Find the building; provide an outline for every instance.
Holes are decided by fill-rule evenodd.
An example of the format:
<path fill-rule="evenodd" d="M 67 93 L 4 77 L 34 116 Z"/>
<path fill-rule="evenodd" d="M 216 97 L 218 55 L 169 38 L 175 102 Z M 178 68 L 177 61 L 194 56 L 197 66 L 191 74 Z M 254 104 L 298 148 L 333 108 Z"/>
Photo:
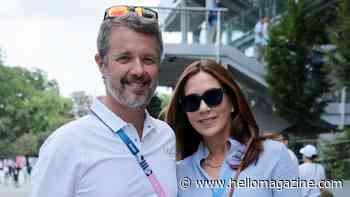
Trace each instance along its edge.
<path fill-rule="evenodd" d="M 163 17 L 160 22 L 163 33 L 163 37 L 165 44 L 165 54 L 160 77 L 160 85 L 165 86 L 174 86 L 179 75 L 183 71 L 184 66 L 197 59 L 206 58 L 215 59 L 225 65 L 238 81 L 244 90 L 253 108 L 259 126 L 262 131 L 279 131 L 291 126 L 288 122 L 273 114 L 273 104 L 267 93 L 268 84 L 265 80 L 266 72 L 264 65 L 258 62 L 252 55 L 252 49 L 254 41 L 252 30 L 261 15 L 266 15 L 271 16 L 274 20 L 278 20 L 278 16 L 285 12 L 288 1 L 268 0 L 178 0 L 173 2 L 171 6 L 164 7 L 160 6 L 156 8 Z M 346 100 L 345 98 L 346 92 L 338 90 L 332 98 L 332 101 L 326 109 L 326 113 L 322 114 L 322 119 L 331 124 L 339 125 L 343 122 L 346 126 L 350 124 L 350 89 Z M 315 1 L 307 1 L 307 5 L 310 10 L 310 14 L 317 12 L 334 7 L 335 1 L 317 0 Z M 219 6 L 214 4 L 220 2 Z"/>

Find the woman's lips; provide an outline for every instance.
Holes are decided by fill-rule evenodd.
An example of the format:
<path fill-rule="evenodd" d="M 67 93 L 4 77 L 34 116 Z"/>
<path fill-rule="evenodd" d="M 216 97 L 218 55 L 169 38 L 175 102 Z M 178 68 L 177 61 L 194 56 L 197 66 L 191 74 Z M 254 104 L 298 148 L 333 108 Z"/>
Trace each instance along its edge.
<path fill-rule="evenodd" d="M 209 124 L 213 122 L 217 117 L 215 116 L 216 117 L 211 117 L 200 119 L 198 122 L 202 124 Z"/>

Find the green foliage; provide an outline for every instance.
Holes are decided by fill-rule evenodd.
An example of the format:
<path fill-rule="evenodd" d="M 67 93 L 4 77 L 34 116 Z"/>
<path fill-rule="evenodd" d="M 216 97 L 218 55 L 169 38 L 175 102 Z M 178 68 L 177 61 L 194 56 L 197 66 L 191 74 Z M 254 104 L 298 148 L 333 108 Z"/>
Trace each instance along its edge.
<path fill-rule="evenodd" d="M 288 13 L 282 17 L 278 24 L 274 25 L 270 30 L 270 38 L 266 53 L 267 69 L 268 70 L 266 79 L 269 84 L 269 91 L 278 114 L 293 123 L 299 123 L 309 119 L 318 119 L 327 103 L 324 99 L 320 99 L 324 94 L 328 92 L 331 84 L 326 78 L 327 72 L 320 65 L 312 64 L 311 61 L 314 57 L 313 48 L 325 42 L 325 24 L 319 22 L 318 14 L 308 17 L 304 7 L 304 1 L 300 0 L 296 4 L 294 0 L 288 0 Z"/>
<path fill-rule="evenodd" d="M 331 65 L 330 65 L 336 76 L 340 85 L 343 86 L 350 87 L 350 47 L 350 0 L 340 0 L 340 5 L 336 25 L 333 26 L 330 31 L 332 43 L 336 46 L 337 52 L 329 55 L 331 61 Z"/>
<path fill-rule="evenodd" d="M 162 109 L 159 115 L 159 117 L 161 120 L 165 120 L 165 114 L 168 106 L 172 97 L 172 94 L 165 93 L 161 93 L 160 95 L 159 93 L 159 96 L 162 101 L 162 107 L 161 107 Z"/>
<path fill-rule="evenodd" d="M 74 104 L 73 105 L 73 112 L 76 118 L 84 116 L 89 113 L 89 106 L 90 106 L 92 101 L 92 97 L 88 95 L 83 91 L 76 91 L 78 92 L 73 92 L 70 97 L 72 98 Z"/>
<path fill-rule="evenodd" d="M 3 56 L 1 48 L 0 51 L 0 65 L 3 65 Z"/>
<path fill-rule="evenodd" d="M 38 141 L 37 136 L 31 133 L 26 133 L 17 138 L 16 140 L 12 145 L 13 150 L 16 155 L 35 155 L 37 151 L 38 147 Z"/>
<path fill-rule="evenodd" d="M 71 113 L 72 107 L 72 102 L 70 99 L 59 97 L 60 96 L 53 90 L 42 92 L 38 92 L 35 94 L 33 94 L 31 98 L 25 101 L 24 100 L 22 114 L 27 118 L 21 123 L 23 124 L 28 123 L 29 132 L 38 133 L 50 130 L 56 128 L 61 125 L 72 119 L 73 117 Z M 25 120 L 28 120 L 27 123 Z"/>
<path fill-rule="evenodd" d="M 164 120 L 164 115 L 166 108 L 169 103 L 171 98 L 171 94 L 166 93 L 162 92 L 164 93 L 159 93 L 153 97 L 150 103 L 147 107 L 147 109 L 152 116 L 156 118 L 158 118 Z"/>
<path fill-rule="evenodd" d="M 350 136 L 348 135 L 349 131 L 349 128 L 348 130 L 344 130 L 344 132 L 339 135 L 336 139 L 329 142 L 324 142 L 324 144 L 321 149 L 324 159 L 323 157 L 323 162 L 326 164 L 327 174 L 328 177 L 334 179 L 349 179 L 350 177 Z"/>
<path fill-rule="evenodd" d="M 161 108 L 163 109 L 167 107 L 170 102 L 172 95 L 168 93 L 160 93 L 159 96 L 162 102 Z"/>
<path fill-rule="evenodd" d="M 71 113 L 72 109 L 72 100 L 60 97 L 57 82 L 47 79 L 47 75 L 42 71 L 37 69 L 33 70 L 29 70 L 19 67 L 9 67 L 0 65 L 0 153 L 0 157 L 8 157 L 13 155 L 26 153 L 31 154 L 35 154 L 39 144 L 39 139 L 40 133 L 51 132 L 59 126 L 73 118 Z"/>
<path fill-rule="evenodd" d="M 162 102 L 160 98 L 156 95 L 154 95 L 151 100 L 147 107 L 147 111 L 148 111 L 150 115 L 156 118 L 160 117 L 159 116 L 160 111 L 161 113 L 161 106 Z"/>

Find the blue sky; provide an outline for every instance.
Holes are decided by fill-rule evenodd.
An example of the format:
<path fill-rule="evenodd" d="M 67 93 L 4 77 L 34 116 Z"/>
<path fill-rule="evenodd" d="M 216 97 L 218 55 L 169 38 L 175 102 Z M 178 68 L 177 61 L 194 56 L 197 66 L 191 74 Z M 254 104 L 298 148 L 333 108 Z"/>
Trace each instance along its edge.
<path fill-rule="evenodd" d="M 70 92 L 83 90 L 92 95 L 96 96 L 104 93 L 104 89 L 102 81 L 96 65 L 94 61 L 94 56 L 96 52 L 96 39 L 99 25 L 102 19 L 105 8 L 118 4 L 127 4 L 153 6 L 157 6 L 160 0 L 124 0 L 112 1 L 90 0 L 12 0 L 8 1 L 3 1 L 0 7 L 0 22 L 1 26 L 0 37 L 0 47 L 5 57 L 4 59 L 5 65 L 14 66 L 20 66 L 30 68 L 37 67 L 47 72 L 50 79 L 56 79 L 59 84 L 62 96 L 69 96 Z M 169 0 L 162 0 L 162 4 Z"/>

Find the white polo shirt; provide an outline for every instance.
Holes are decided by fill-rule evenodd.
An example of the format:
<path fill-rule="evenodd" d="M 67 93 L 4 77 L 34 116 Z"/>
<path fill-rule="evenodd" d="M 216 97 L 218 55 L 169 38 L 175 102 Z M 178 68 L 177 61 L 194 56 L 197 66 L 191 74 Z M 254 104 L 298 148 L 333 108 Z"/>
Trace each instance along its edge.
<path fill-rule="evenodd" d="M 134 196 L 157 196 L 152 186 L 141 168 L 134 157 L 119 136 L 111 131 L 100 121 L 92 114 L 86 116 L 65 125 L 55 131 L 45 142 L 40 149 L 39 158 L 34 168 L 32 175 L 32 188 L 31 197 L 101 197 Z M 139 149 L 141 153 L 150 165 L 158 180 L 168 196 L 173 197 L 177 196 L 177 187 L 175 157 L 175 138 L 173 130 L 164 122 L 153 118 L 147 113 L 144 125 L 143 135 L 141 141 L 134 126 L 124 121 L 112 112 L 102 103 L 96 99 L 91 108 L 102 120 L 115 130 L 122 128 Z"/>

